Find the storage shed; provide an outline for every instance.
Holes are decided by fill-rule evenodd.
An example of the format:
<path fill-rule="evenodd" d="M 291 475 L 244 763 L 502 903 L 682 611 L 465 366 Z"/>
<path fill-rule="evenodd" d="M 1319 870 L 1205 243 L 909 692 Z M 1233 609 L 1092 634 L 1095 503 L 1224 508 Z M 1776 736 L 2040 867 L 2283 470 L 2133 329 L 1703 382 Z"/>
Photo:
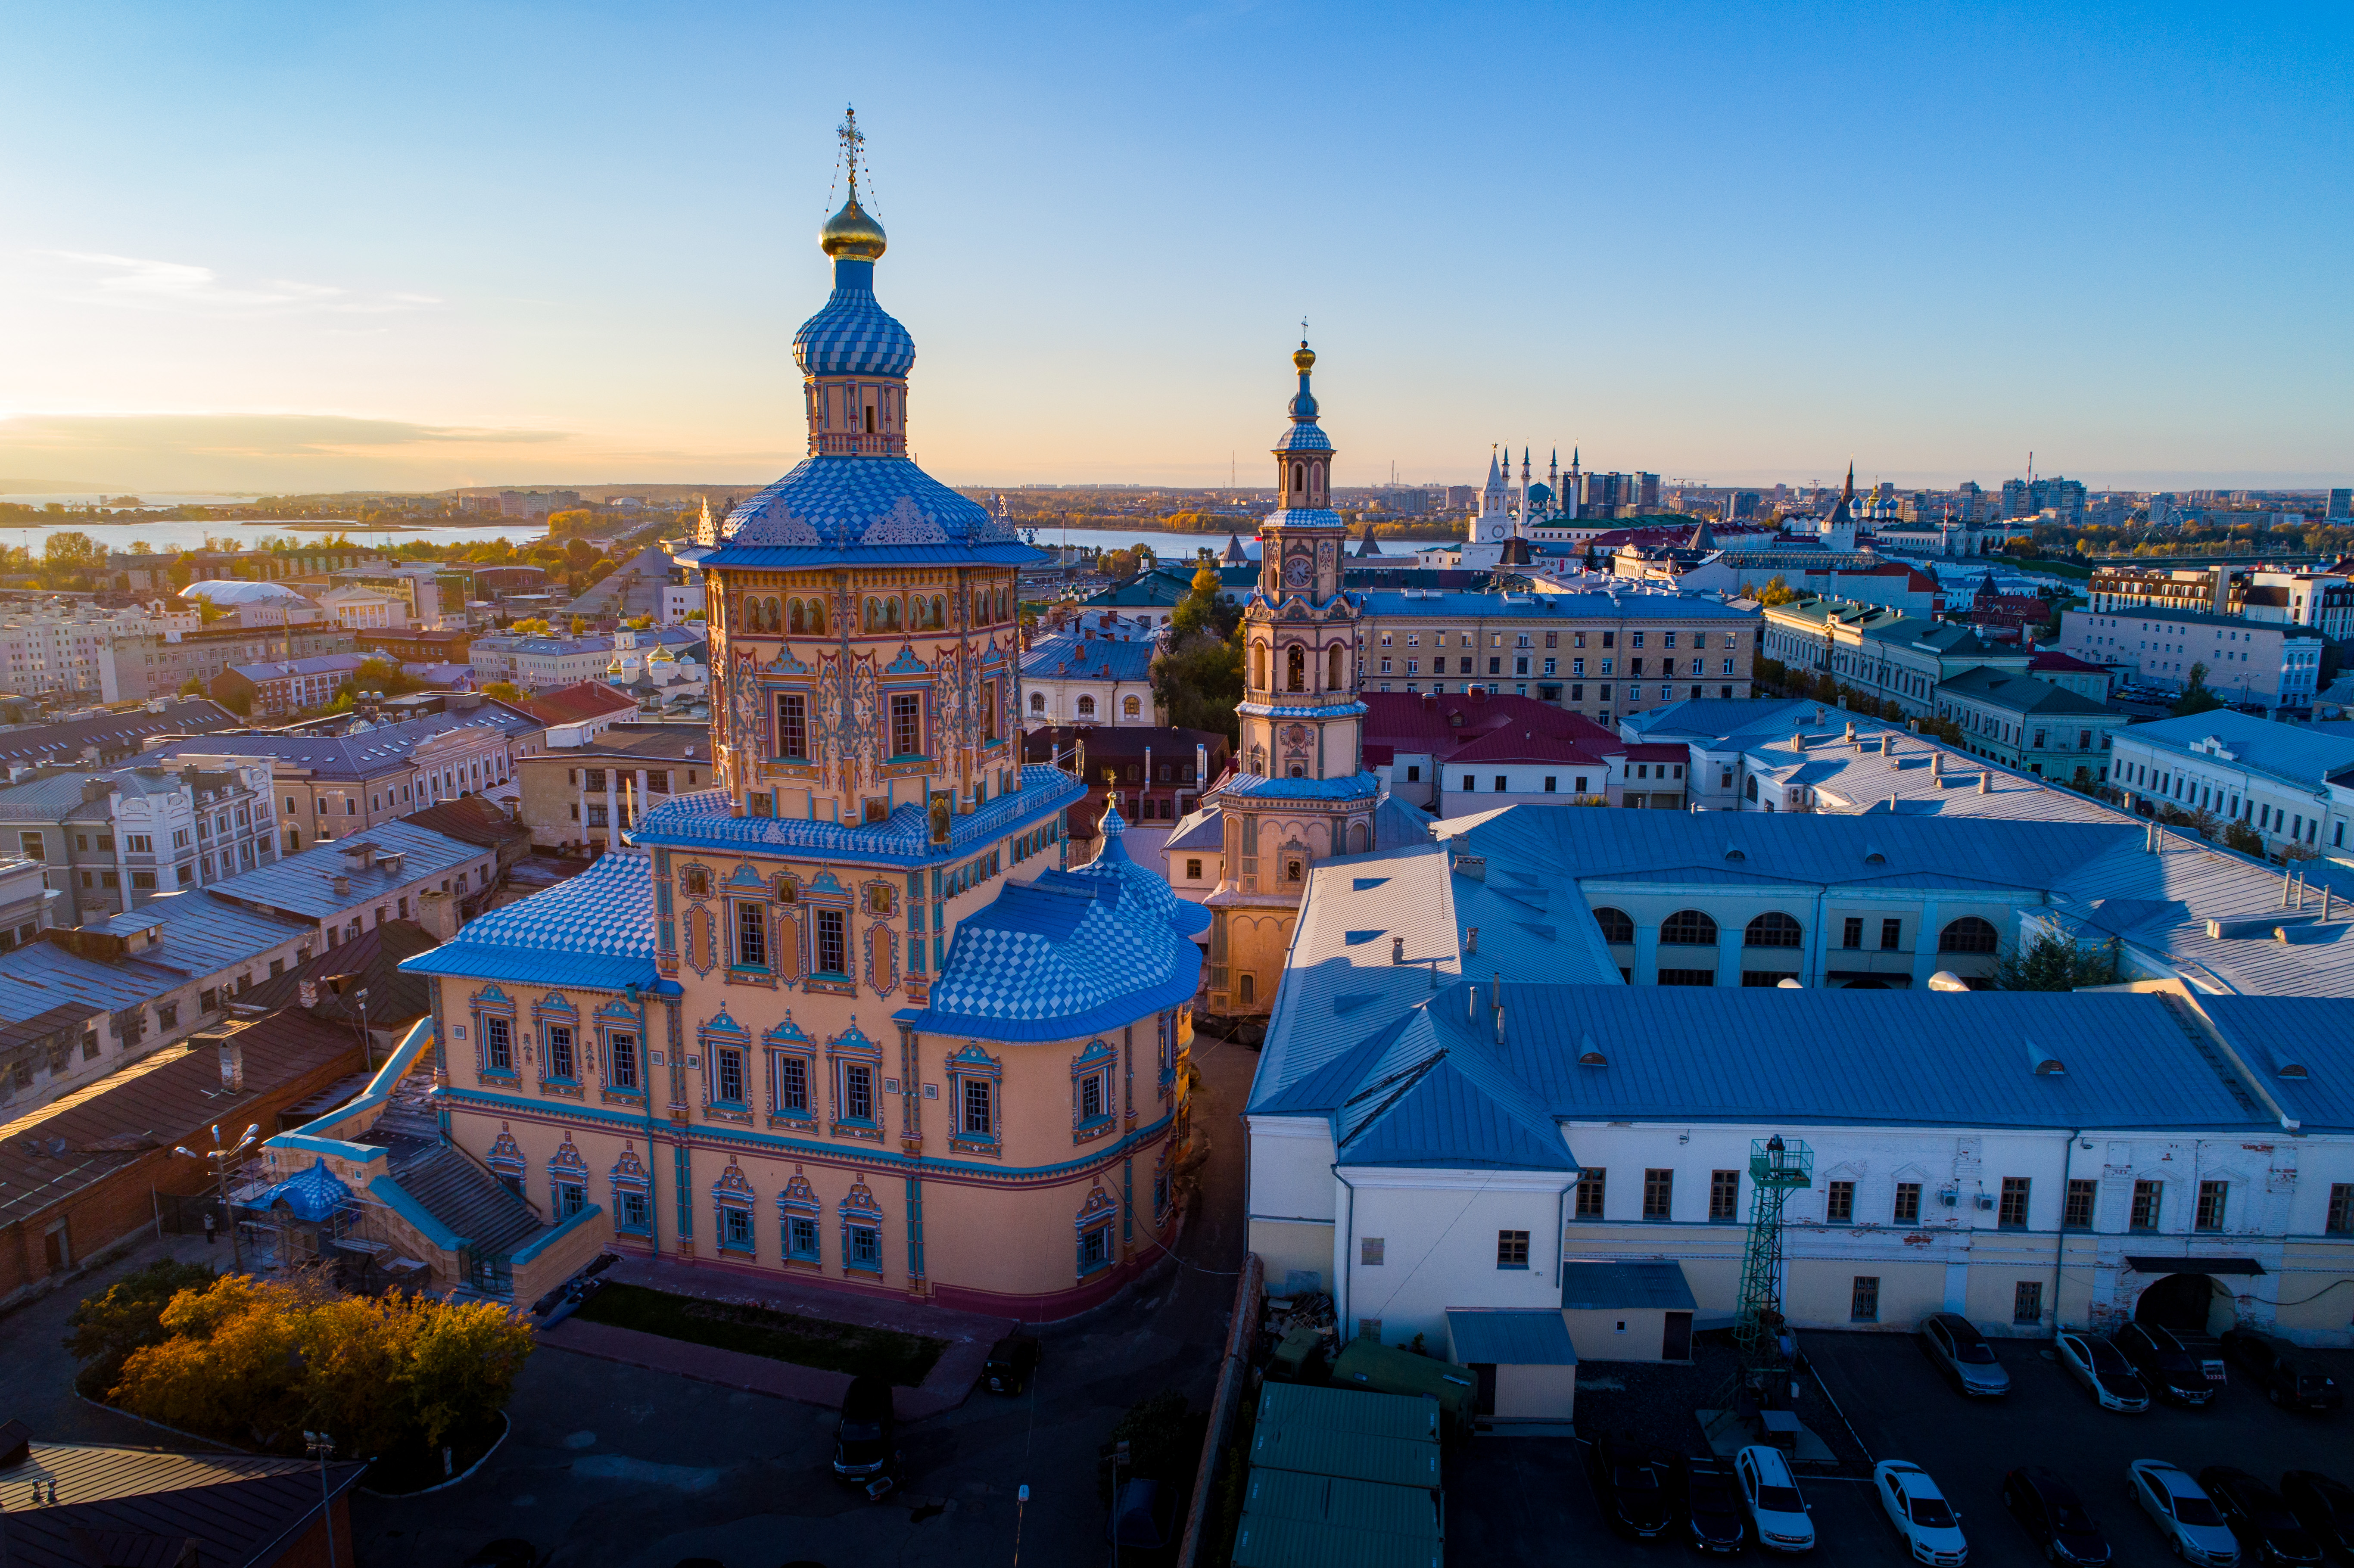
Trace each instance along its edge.
<path fill-rule="evenodd" d="M 1574 1419 L 1577 1354 L 1561 1312 L 1542 1309 L 1448 1308 L 1447 1318 L 1451 1359 L 1476 1375 L 1478 1414 L 1491 1420 L 1491 1430 L 1507 1431 L 1516 1422 L 1565 1423 Z"/>
<path fill-rule="evenodd" d="M 1562 1321 L 1585 1361 L 1690 1361 L 1696 1302 L 1679 1262 L 1666 1258 L 1564 1262 Z"/>

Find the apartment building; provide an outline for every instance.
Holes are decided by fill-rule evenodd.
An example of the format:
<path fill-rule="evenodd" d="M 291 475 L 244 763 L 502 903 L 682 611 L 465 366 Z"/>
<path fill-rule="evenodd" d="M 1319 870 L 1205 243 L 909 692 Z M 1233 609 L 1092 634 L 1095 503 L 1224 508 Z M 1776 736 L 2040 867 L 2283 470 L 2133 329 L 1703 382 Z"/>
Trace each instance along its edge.
<path fill-rule="evenodd" d="M 107 693 L 111 650 L 115 638 L 195 631 L 201 622 L 196 609 L 170 609 L 161 602 L 137 609 L 102 609 L 85 602 L 57 601 L 36 609 L 0 616 L 0 678 L 10 691 L 28 696 L 83 696 L 118 701 L 120 694 Z"/>
<path fill-rule="evenodd" d="M 593 854 L 620 846 L 619 835 L 652 807 L 716 784 L 708 729 L 694 726 L 619 723 L 592 732 L 587 725 L 557 726 L 548 730 L 546 748 L 518 764 L 522 820 L 531 830 L 534 845 L 552 849 L 579 849 Z"/>
<path fill-rule="evenodd" d="M 441 914 L 426 915 L 429 895 L 447 896 L 458 909 L 479 909 L 496 875 L 496 852 L 403 821 L 378 822 L 363 836 L 313 846 L 213 890 L 217 898 L 313 927 L 318 951 L 332 948 L 395 920 L 414 921 L 433 929 Z"/>
<path fill-rule="evenodd" d="M 243 711 L 257 719 L 281 718 L 298 712 L 327 706 L 352 680 L 366 658 L 354 652 L 300 659 L 230 666 L 208 684 L 211 694 L 225 705 Z"/>
<path fill-rule="evenodd" d="M 1965 623 L 1923 620 L 1882 608 L 1820 599 L 1803 599 L 1764 609 L 1766 653 L 1795 671 L 1826 673 L 1861 694 L 1893 705 L 1912 717 L 1933 713 L 1938 686 L 1966 671 L 1982 666 L 2009 673 L 2026 673 L 2032 653 L 2018 645 L 1991 642 Z"/>
<path fill-rule="evenodd" d="M 2062 614 L 2059 651 L 2116 668 L 2132 683 L 2166 691 L 2185 690 L 2194 672 L 2201 673 L 2206 687 L 2227 704 L 2268 714 L 2310 709 L 2317 690 L 2324 638 L 2319 630 L 2200 612 L 2143 607 L 2108 610 L 2071 609 Z"/>
<path fill-rule="evenodd" d="M 274 860 L 276 838 L 269 768 L 243 758 L 207 754 L 199 741 L 178 755 L 110 769 L 35 768 L 0 789 L 0 826 L 7 850 L 43 865 L 46 885 L 62 897 L 61 916 L 78 926 L 133 910 L 164 894 L 209 886 Z"/>
<path fill-rule="evenodd" d="M 1756 612 L 1712 598 L 1652 591 L 1484 594 L 1409 589 L 1363 594 L 1359 628 L 1360 689 L 1364 692 L 1468 694 L 1474 686 L 1559 705 L 1607 726 L 1620 715 L 1695 697 L 1748 697 L 1761 621 Z"/>
<path fill-rule="evenodd" d="M 355 652 L 355 641 L 349 630 L 323 621 L 293 625 L 246 625 L 232 620 L 199 629 L 173 631 L 144 630 L 111 637 L 101 671 L 104 701 L 143 701 L 177 694 L 192 681 L 209 691 L 212 683 L 232 666 L 259 664 L 270 661 L 302 660 Z"/>
<path fill-rule="evenodd" d="M 2354 635 L 2354 581 L 2337 572 L 2218 566 L 2196 569 L 2137 567 L 2105 567 L 2095 572 L 2086 588 L 2089 610 L 2102 614 L 2152 609 L 2196 612 L 2268 624 L 2309 627 L 2334 641 Z"/>
<path fill-rule="evenodd" d="M 61 720 L 0 726 L 0 768 L 12 771 L 45 764 L 107 767 L 136 756 L 171 738 L 181 738 L 239 726 L 242 720 L 207 697 L 153 698 L 138 707 L 122 711 L 89 710 Z"/>
<path fill-rule="evenodd" d="M 2022 672 L 1981 665 L 1941 682 L 1935 692 L 1935 716 L 1956 724 L 1962 732 L 1964 747 L 1970 752 L 2032 774 L 2090 786 L 2108 782 L 2114 736 L 2126 726 L 2130 716 L 2102 703 Z"/>
<path fill-rule="evenodd" d="M 2134 726 L 2116 734 L 2115 754 L 2117 783 L 2126 789 L 2128 806 L 2146 812 L 2160 806 L 2246 824 L 2262 833 L 2266 854 L 2280 854 L 2295 846 L 2337 860 L 2354 860 L 2354 846 L 2348 845 L 2349 820 L 2354 820 L 2354 724 L 2291 725 L 2226 709 Z"/>

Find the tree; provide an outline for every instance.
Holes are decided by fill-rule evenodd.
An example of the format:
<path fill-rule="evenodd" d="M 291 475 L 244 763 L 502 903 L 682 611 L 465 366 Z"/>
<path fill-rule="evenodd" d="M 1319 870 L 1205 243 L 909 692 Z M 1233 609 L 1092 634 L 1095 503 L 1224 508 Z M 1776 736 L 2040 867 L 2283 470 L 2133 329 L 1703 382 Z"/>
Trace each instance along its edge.
<path fill-rule="evenodd" d="M 2203 661 L 2192 663 L 2184 694 L 2172 706 L 2170 711 L 2174 716 L 2186 716 L 2219 708 L 2224 705 L 2221 700 L 2213 694 L 2205 684 L 2209 666 Z"/>
<path fill-rule="evenodd" d="M 588 622 L 583 618 L 576 614 L 569 620 L 569 631 L 572 636 L 578 637 L 583 635 L 588 630 Z"/>
<path fill-rule="evenodd" d="M 2227 847 L 2262 859 L 2264 854 L 2263 834 L 2252 823 L 2235 819 L 2225 827 L 2222 842 Z"/>
<path fill-rule="evenodd" d="M 203 696 L 207 694 L 205 683 L 200 678 L 192 676 L 179 686 L 177 694 L 181 696 Z"/>
<path fill-rule="evenodd" d="M 482 694 L 488 698 L 508 703 L 520 703 L 524 698 L 524 694 L 513 682 L 494 681 L 485 684 L 482 689 Z"/>
<path fill-rule="evenodd" d="M 567 540 L 564 547 L 564 556 L 574 567 L 586 569 L 589 563 L 598 557 L 599 552 L 587 539 L 575 535 Z"/>
<path fill-rule="evenodd" d="M 551 630 L 549 622 L 545 619 L 534 617 L 513 622 L 509 629 L 514 633 L 528 635 L 547 635 Z"/>
<path fill-rule="evenodd" d="M 1772 607 L 1789 603 L 1800 597 L 1798 591 L 1792 588 L 1783 575 L 1776 574 L 1754 596 L 1762 606 Z"/>
<path fill-rule="evenodd" d="M 2064 991 L 2119 982 L 2118 957 L 2114 945 L 2084 946 L 2051 932 L 2041 933 L 2024 950 L 2015 950 L 1999 957 L 1992 980 L 1994 989 L 2004 991 Z"/>
<path fill-rule="evenodd" d="M 164 1259 L 131 1274 L 110 1287 L 102 1295 L 85 1298 L 67 1319 L 70 1332 L 61 1343 L 82 1364 L 75 1382 L 85 1397 L 104 1398 L 114 1385 L 130 1353 L 163 1342 L 167 1336 L 162 1323 L 163 1311 L 180 1291 L 208 1287 L 214 1276 L 209 1266 Z"/>

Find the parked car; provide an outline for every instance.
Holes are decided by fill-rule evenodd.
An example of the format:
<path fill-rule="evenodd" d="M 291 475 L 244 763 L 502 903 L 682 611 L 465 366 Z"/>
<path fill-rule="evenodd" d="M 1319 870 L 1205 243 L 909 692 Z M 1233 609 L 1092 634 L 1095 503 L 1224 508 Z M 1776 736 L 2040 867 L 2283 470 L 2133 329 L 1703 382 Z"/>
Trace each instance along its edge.
<path fill-rule="evenodd" d="M 2006 1476 L 2000 1495 L 2006 1507 L 2052 1562 L 2080 1568 L 2105 1568 L 2111 1559 L 2110 1545 L 2073 1489 L 2059 1476 L 2045 1467 L 2031 1466 L 2014 1469 Z"/>
<path fill-rule="evenodd" d="M 1674 1522 L 1676 1511 L 1673 1485 L 1677 1476 L 1674 1458 L 1619 1435 L 1607 1435 L 1589 1449 L 1589 1466 L 1596 1492 L 1612 1528 L 1640 1540 L 1655 1539 L 1665 1533 Z"/>
<path fill-rule="evenodd" d="M 1939 1312 L 1925 1319 L 1920 1331 L 1923 1343 L 1932 1358 L 1961 1393 L 1973 1396 L 1999 1397 L 2009 1393 L 2009 1381 L 1988 1339 L 1968 1319 L 1956 1313 Z"/>
<path fill-rule="evenodd" d="M 836 1449 L 832 1463 L 834 1473 L 844 1481 L 864 1482 L 882 1475 L 887 1467 L 895 1437 L 895 1419 L 890 1385 L 881 1379 L 863 1374 L 854 1378 L 844 1396 L 838 1426 Z"/>
<path fill-rule="evenodd" d="M 2102 1408 L 2126 1413 L 2147 1412 L 2150 1403 L 2148 1389 L 2124 1356 L 2109 1340 L 2096 1336 L 2062 1332 L 2056 1336 L 2057 1353 L 2062 1367 L 2094 1396 Z"/>
<path fill-rule="evenodd" d="M 2278 1491 L 2304 1527 L 2326 1551 L 2354 1563 L 2354 1489 L 2322 1473 L 2309 1470 L 2294 1470 L 2284 1473 Z"/>
<path fill-rule="evenodd" d="M 2306 1531 L 2283 1498 L 2251 1473 L 2230 1466 L 2211 1466 L 2199 1472 L 2199 1481 L 2212 1499 L 2252 1563 L 2267 1564 L 2274 1568 L 2317 1568 L 2324 1560 L 2319 1543 Z"/>
<path fill-rule="evenodd" d="M 1785 1552 L 1808 1552 L 1817 1543 L 1812 1518 L 1781 1449 L 1752 1445 L 1737 1451 L 1734 1467 L 1741 1501 L 1763 1549 Z"/>
<path fill-rule="evenodd" d="M 1967 1561 L 1967 1547 L 1960 1525 L 1960 1518 L 1926 1472 L 1908 1461 L 1884 1460 L 1874 1466 L 1873 1481 L 1882 1507 L 1915 1561 L 1937 1568 L 1960 1568 Z"/>
<path fill-rule="evenodd" d="M 1041 1357 L 1040 1343 L 1034 1337 L 1016 1332 L 1003 1337 L 993 1345 L 984 1364 L 983 1380 L 991 1392 L 1009 1396 L 1018 1395 L 1023 1392 Z"/>
<path fill-rule="evenodd" d="M 1681 1462 L 1681 1489 L 1688 1541 L 1695 1550 L 1722 1554 L 1738 1553 L 1746 1542 L 1746 1519 L 1732 1469 L 1723 1458 L 1687 1458 Z"/>
<path fill-rule="evenodd" d="M 2192 1354 L 2171 1331 L 2158 1325 L 2130 1321 L 2118 1328 L 2110 1338 L 2115 1346 L 2134 1367 L 2153 1393 L 2169 1402 L 2195 1407 L 2211 1403 L 2219 1383 L 2211 1380 L 2200 1358 Z"/>
<path fill-rule="evenodd" d="M 2344 1394 L 2334 1379 L 2297 1351 L 2291 1343 L 2275 1336 L 2251 1330 L 2232 1329 L 2221 1337 L 2225 1352 L 2251 1374 L 2274 1404 L 2311 1410 L 2332 1410 L 2340 1407 Z"/>
<path fill-rule="evenodd" d="M 2128 1464 L 2127 1485 L 2139 1504 L 2167 1539 L 2175 1554 L 2202 1568 L 2233 1568 L 2241 1555 L 2240 1543 L 2208 1495 L 2188 1473 L 2163 1460 L 2141 1459 Z"/>

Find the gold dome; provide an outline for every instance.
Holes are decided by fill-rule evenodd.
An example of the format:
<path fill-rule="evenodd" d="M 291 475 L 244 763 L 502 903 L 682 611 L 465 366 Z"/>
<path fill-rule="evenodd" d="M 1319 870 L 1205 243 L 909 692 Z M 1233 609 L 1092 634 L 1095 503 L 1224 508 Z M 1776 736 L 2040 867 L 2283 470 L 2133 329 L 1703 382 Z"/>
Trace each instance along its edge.
<path fill-rule="evenodd" d="M 887 238 L 882 225 L 860 205 L 854 191 L 843 207 L 821 229 L 821 247 L 829 257 L 872 260 L 878 259 L 886 248 Z"/>
<path fill-rule="evenodd" d="M 1297 371 L 1303 376 L 1309 373 L 1316 361 L 1316 355 L 1303 338 L 1299 348 L 1292 357 Z"/>

